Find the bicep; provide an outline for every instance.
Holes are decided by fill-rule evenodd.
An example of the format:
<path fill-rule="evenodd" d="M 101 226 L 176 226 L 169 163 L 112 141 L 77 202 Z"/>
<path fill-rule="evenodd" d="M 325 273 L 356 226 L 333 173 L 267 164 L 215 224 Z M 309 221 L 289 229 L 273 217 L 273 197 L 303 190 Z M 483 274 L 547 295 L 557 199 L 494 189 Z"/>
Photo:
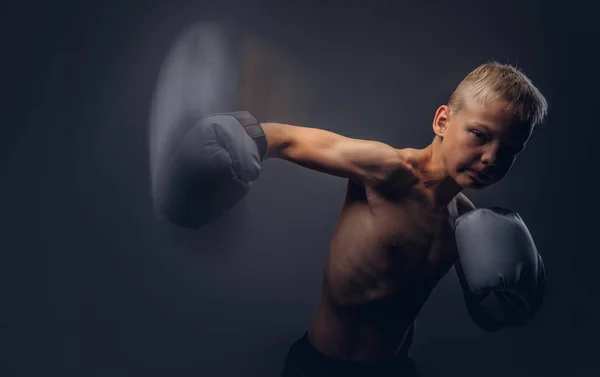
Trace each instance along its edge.
<path fill-rule="evenodd" d="M 289 144 L 283 152 L 284 158 L 308 168 L 329 174 L 350 179 L 363 184 L 374 185 L 391 179 L 396 175 L 400 175 L 409 169 L 395 148 L 381 142 L 368 140 L 355 139 L 324 130 L 299 127 L 293 127 L 289 130 Z"/>

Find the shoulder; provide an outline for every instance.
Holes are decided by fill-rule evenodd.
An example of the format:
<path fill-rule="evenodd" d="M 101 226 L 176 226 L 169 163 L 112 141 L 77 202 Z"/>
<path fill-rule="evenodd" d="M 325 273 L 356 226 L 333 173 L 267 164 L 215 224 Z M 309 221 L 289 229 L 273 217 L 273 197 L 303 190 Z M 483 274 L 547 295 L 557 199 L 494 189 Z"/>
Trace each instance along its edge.
<path fill-rule="evenodd" d="M 374 186 L 379 190 L 389 193 L 397 193 L 405 190 L 415 185 L 419 180 L 416 171 L 410 161 L 410 157 L 405 149 L 398 149 L 385 145 L 387 150 L 391 152 L 386 158 L 382 160 L 378 166 L 378 168 L 382 174 L 380 175 L 381 179 L 376 180 L 376 184 Z"/>
<path fill-rule="evenodd" d="M 415 160 L 416 150 L 409 148 L 402 149 L 395 149 L 396 155 L 398 156 L 399 168 L 405 172 L 410 179 L 413 184 L 419 181 L 420 179 L 417 167 Z"/>

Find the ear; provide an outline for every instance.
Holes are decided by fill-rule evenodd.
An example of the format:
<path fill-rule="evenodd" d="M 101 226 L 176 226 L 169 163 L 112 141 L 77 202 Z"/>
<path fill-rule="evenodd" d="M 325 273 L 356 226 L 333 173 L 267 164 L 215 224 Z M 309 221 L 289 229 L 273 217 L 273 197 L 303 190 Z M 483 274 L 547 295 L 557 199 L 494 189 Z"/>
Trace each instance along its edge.
<path fill-rule="evenodd" d="M 450 115 L 450 108 L 446 105 L 442 105 L 437 109 L 432 126 L 434 132 L 436 136 L 443 137 L 447 129 L 449 119 Z"/>

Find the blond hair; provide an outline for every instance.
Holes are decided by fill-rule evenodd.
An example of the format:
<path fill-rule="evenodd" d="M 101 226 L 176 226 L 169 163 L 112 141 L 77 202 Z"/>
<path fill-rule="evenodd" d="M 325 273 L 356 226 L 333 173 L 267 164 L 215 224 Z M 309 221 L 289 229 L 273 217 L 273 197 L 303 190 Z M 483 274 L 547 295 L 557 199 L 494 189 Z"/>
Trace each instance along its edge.
<path fill-rule="evenodd" d="M 479 66 L 472 71 L 464 78 L 451 95 L 448 101 L 448 105 L 452 111 L 458 112 L 464 104 L 466 99 L 471 98 L 485 103 L 500 100 L 508 103 L 508 108 L 513 111 L 518 123 L 527 124 L 533 126 L 542 123 L 547 113 L 548 104 L 541 92 L 536 88 L 528 77 L 517 68 L 511 65 L 490 61 Z"/>

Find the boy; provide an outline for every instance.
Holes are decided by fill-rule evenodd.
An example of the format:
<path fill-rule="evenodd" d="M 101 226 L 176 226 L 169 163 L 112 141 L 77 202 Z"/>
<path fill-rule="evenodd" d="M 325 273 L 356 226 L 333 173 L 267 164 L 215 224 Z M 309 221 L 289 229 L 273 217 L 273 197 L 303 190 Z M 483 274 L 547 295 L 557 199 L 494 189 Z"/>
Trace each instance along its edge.
<path fill-rule="evenodd" d="M 452 94 L 447 104 L 438 108 L 432 121 L 433 141 L 423 149 L 398 149 L 378 141 L 358 140 L 323 130 L 276 123 L 259 123 L 247 112 L 216 114 L 186 122 L 170 157 L 158 161 L 153 167 L 155 200 L 164 214 L 181 226 L 197 226 L 212 220 L 243 197 L 259 174 L 262 160 L 280 158 L 318 171 L 348 179 L 345 201 L 330 247 L 326 264 L 322 293 L 316 314 L 306 334 L 292 345 L 285 362 L 283 376 L 414 376 L 417 370 L 408 356 L 415 319 L 435 286 L 452 266 L 456 268 L 469 312 L 479 326 L 492 331 L 504 326 L 526 325 L 541 304 L 544 278 L 542 261 L 525 226 L 517 215 L 505 210 L 477 210 L 462 192 L 466 189 L 479 190 L 500 181 L 509 171 L 526 144 L 535 126 L 543 121 L 547 107 L 544 97 L 524 74 L 512 66 L 492 62 L 481 65 L 468 74 Z"/>

